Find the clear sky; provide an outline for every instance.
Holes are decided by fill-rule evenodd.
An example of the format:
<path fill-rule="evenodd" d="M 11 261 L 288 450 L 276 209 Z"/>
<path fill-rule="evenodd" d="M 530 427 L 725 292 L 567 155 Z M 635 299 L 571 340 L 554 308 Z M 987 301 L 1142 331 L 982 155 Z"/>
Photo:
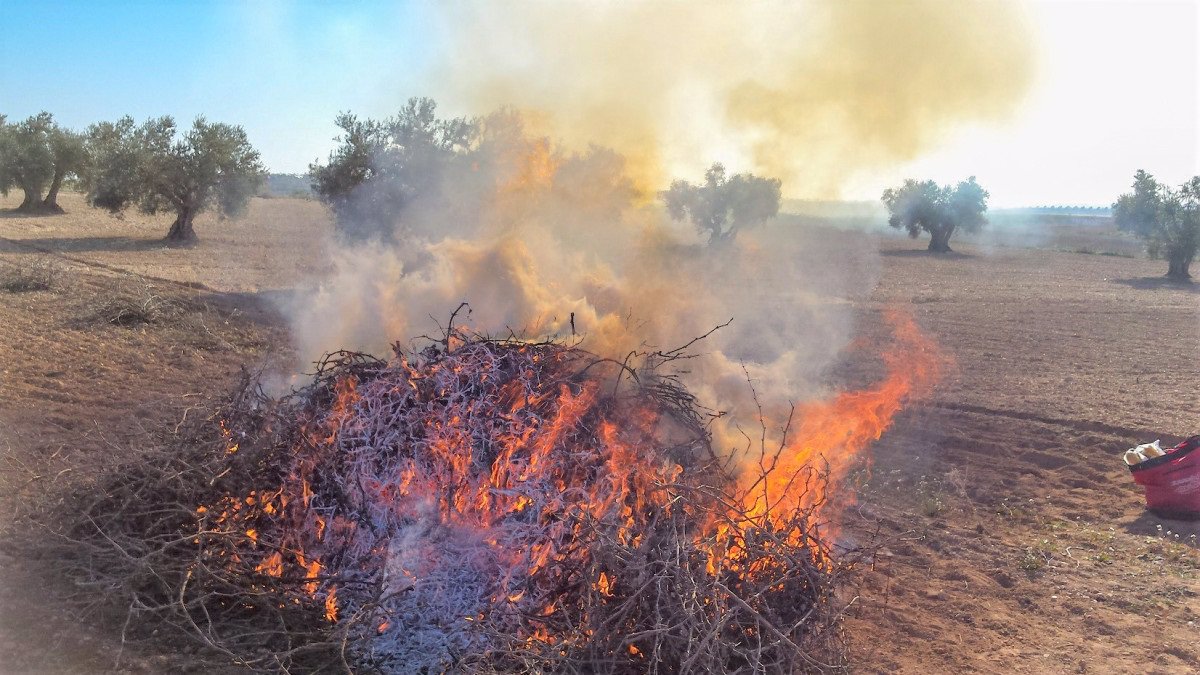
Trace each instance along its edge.
<path fill-rule="evenodd" d="M 44 109 L 71 128 L 127 114 L 139 119 L 167 113 L 185 121 L 197 115 L 243 125 L 272 171 L 303 172 L 311 161 L 325 158 L 333 143 L 335 114 L 346 109 L 368 116 L 389 116 L 410 95 L 440 95 L 454 47 L 446 32 L 454 29 L 436 5 L 360 1 L 350 2 L 73 2 L 0 0 L 0 111 L 18 119 Z M 861 172 L 846 181 L 842 197 L 874 200 L 883 186 L 904 176 L 932 177 L 947 182 L 974 173 L 991 190 L 995 206 L 1060 203 L 1105 204 L 1128 185 L 1135 168 L 1144 168 L 1175 184 L 1200 171 L 1200 53 L 1197 48 L 1200 18 L 1197 1 L 1130 0 L 1109 2 L 1032 2 L 1026 7 L 1037 57 L 1035 83 L 1014 115 L 1005 120 L 957 126 L 913 160 Z M 685 7 L 703 12 L 702 3 Z"/>
<path fill-rule="evenodd" d="M 1200 53 L 1197 42 L 1200 31 L 1200 2 L 1124 1 L 1031 3 L 1030 12 L 1038 35 L 1039 65 L 1036 86 L 1018 115 L 1010 123 L 989 128 L 963 127 L 941 147 L 898 171 L 907 175 L 940 175 L 945 181 L 964 173 L 976 173 L 992 193 L 996 205 L 1109 204 L 1115 192 L 1129 187 L 1134 169 L 1142 168 L 1175 185 L 1200 172 Z"/>

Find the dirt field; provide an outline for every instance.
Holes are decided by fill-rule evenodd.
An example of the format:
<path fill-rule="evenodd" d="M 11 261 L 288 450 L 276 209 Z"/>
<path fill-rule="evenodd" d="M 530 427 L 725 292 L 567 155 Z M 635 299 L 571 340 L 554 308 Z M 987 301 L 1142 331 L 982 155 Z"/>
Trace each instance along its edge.
<path fill-rule="evenodd" d="M 1200 431 L 1200 288 L 1163 284 L 1164 263 L 1129 257 L 1129 241 L 1107 232 L 1075 229 L 1038 242 L 1071 242 L 1032 249 L 985 239 L 960 242 L 954 256 L 930 258 L 921 242 L 849 231 L 829 234 L 846 245 L 880 247 L 880 282 L 872 295 L 856 300 L 863 336 L 882 337 L 881 309 L 906 305 L 955 362 L 932 400 L 910 409 L 875 447 L 873 468 L 860 474 L 860 503 L 847 513 L 846 544 L 882 539 L 883 547 L 855 589 L 846 627 L 858 672 L 1186 672 L 1200 669 L 1197 525 L 1148 516 L 1118 454 L 1131 444 L 1161 438 L 1166 443 Z M 287 199 L 255 200 L 246 218 L 223 223 L 201 218 L 196 227 L 203 243 L 192 249 L 160 248 L 170 218 L 110 217 L 68 195 L 66 216 L 23 218 L 9 213 L 16 199 L 0 200 L 0 274 L 48 265 L 50 289 L 0 293 L 0 510 L 5 515 L 32 466 L 45 484 L 72 479 L 52 472 L 57 458 L 67 453 L 130 452 L 148 435 L 169 432 L 187 412 L 227 392 L 242 365 L 291 367 L 286 330 L 261 297 L 293 286 L 323 269 L 323 243 L 330 227 L 326 212 L 314 202 Z M 119 645 L 119 625 L 83 629 L 51 604 L 20 561 L 0 558 L 0 673 L 172 670 L 172 659 Z M 852 382 L 866 376 L 869 367 L 847 362 L 832 376 Z"/>
<path fill-rule="evenodd" d="M 875 448 L 876 464 L 860 502 L 858 532 L 876 526 L 893 539 L 865 584 L 862 607 L 849 623 L 862 670 L 888 672 L 1190 672 L 1199 668 L 1195 622 L 1200 608 L 1195 524 L 1156 519 L 1143 511 L 1141 497 L 1117 455 L 1132 443 L 1163 438 L 1164 444 L 1199 431 L 1200 289 L 1161 284 L 1162 262 L 1039 250 L 1000 249 L 985 257 L 959 245 L 964 255 L 942 260 L 891 247 L 884 250 L 885 272 L 873 299 L 879 303 L 910 302 L 918 317 L 957 362 L 956 370 L 928 405 L 907 412 Z"/>

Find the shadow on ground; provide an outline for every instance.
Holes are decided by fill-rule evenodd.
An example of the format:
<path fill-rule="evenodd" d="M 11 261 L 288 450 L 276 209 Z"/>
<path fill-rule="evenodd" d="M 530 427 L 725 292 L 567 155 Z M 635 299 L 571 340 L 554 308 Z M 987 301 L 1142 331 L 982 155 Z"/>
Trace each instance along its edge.
<path fill-rule="evenodd" d="M 1135 535 L 1153 537 L 1165 536 L 1169 531 L 1173 539 L 1178 535 L 1177 541 L 1193 547 L 1197 547 L 1196 538 L 1200 538 L 1200 514 L 1167 514 L 1159 515 L 1148 510 L 1130 522 L 1124 525 L 1124 529 L 1128 532 Z"/>
<path fill-rule="evenodd" d="M 881 255 L 886 257 L 907 258 L 926 258 L 944 260 L 951 260 L 972 259 L 976 257 L 974 255 L 951 251 L 946 253 L 939 253 L 931 252 L 925 249 L 887 249 L 880 252 Z"/>
<path fill-rule="evenodd" d="M 123 252 L 153 250 L 171 247 L 163 238 L 143 239 L 124 237 L 65 237 L 57 238 L 0 239 L 0 251 L 26 251 L 31 248 L 54 252 L 91 252 L 100 251 Z"/>
<path fill-rule="evenodd" d="M 1200 285 L 1190 281 L 1180 281 L 1169 279 L 1165 277 L 1146 277 L 1123 279 L 1117 279 L 1111 280 L 1115 283 L 1142 290 L 1171 289 L 1194 293 L 1200 293 Z"/>
<path fill-rule="evenodd" d="M 51 217 L 64 214 L 63 212 L 47 211 L 40 211 L 24 212 L 13 209 L 0 209 L 0 219 L 19 218 L 23 219 Z"/>

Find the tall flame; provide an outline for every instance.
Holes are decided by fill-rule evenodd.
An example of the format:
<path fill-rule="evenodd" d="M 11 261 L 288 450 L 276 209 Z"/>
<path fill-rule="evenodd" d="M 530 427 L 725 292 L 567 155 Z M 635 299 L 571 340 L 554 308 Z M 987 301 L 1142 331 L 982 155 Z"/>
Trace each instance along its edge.
<path fill-rule="evenodd" d="M 887 375 L 878 383 L 862 390 L 841 392 L 830 399 L 806 402 L 795 409 L 796 426 L 787 429 L 778 452 L 761 460 L 744 474 L 745 494 L 743 507 L 752 520 L 769 513 L 823 504 L 827 496 L 819 484 L 805 490 L 794 489 L 809 469 L 820 469 L 826 474 L 825 486 L 839 485 L 870 443 L 880 438 L 907 401 L 926 396 L 939 378 L 944 360 L 935 344 L 919 330 L 911 315 L 892 309 L 885 314 L 893 332 L 894 343 L 882 354 Z"/>

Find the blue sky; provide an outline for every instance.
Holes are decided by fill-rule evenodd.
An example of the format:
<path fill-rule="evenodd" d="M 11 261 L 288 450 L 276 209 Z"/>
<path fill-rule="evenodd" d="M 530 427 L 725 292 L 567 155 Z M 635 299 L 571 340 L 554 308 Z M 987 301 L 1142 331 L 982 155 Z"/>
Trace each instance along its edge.
<path fill-rule="evenodd" d="M 587 31 L 585 12 L 558 6 L 567 21 L 544 22 L 549 4 L 528 1 L 407 3 L 371 1 L 58 1 L 0 0 L 0 112 L 16 120 L 45 109 L 70 128 L 130 114 L 139 120 L 168 113 L 184 124 L 200 113 L 212 120 L 242 124 L 272 171 L 303 172 L 311 161 L 325 159 L 333 144 L 335 115 L 346 109 L 371 118 L 392 115 L 409 96 L 432 95 L 452 114 L 484 113 L 464 106 L 523 102 L 471 97 L 508 75 L 538 103 L 568 98 L 567 89 L 596 98 L 604 112 L 638 98 L 577 74 L 622 51 L 608 31 L 593 31 L 602 41 L 597 51 L 581 49 L 571 30 Z M 1129 184 L 1135 168 L 1145 168 L 1174 184 L 1200 172 L 1200 11 L 1195 0 L 1032 0 L 1021 4 L 1034 27 L 1029 47 L 1038 53 L 1037 83 L 1017 113 L 1002 123 L 963 124 L 910 160 L 859 172 L 841 186 L 844 199 L 875 199 L 882 188 L 910 175 L 950 182 L 975 173 L 992 192 L 994 206 L 1055 203 L 1106 204 Z M 671 142 L 685 160 L 667 166 L 672 175 L 700 175 L 703 160 L 721 159 L 737 170 L 744 154 L 728 147 L 736 136 L 718 128 L 689 136 L 697 106 L 676 120 L 665 110 L 661 126 L 676 132 Z M 713 0 L 679 3 L 680 13 L 650 38 L 684 36 L 726 6 Z M 752 4 L 782 18 L 809 3 Z M 794 184 L 784 186 L 790 197 L 832 196 L 805 193 Z M 625 78 L 619 57 L 604 75 Z M 612 15 L 630 9 L 631 3 L 607 6 Z"/>
<path fill-rule="evenodd" d="M 0 0 L 0 110 L 15 120 L 46 109 L 68 127 L 82 128 L 93 122 L 129 114 L 139 119 L 168 113 L 185 122 L 202 113 L 213 120 L 242 124 L 273 170 L 296 172 L 327 152 L 335 131 L 332 120 L 341 109 L 368 115 L 390 115 L 406 97 L 419 94 L 413 75 L 426 68 L 435 48 L 422 7 L 382 2 L 285 3 L 281 2 L 35 2 Z"/>

